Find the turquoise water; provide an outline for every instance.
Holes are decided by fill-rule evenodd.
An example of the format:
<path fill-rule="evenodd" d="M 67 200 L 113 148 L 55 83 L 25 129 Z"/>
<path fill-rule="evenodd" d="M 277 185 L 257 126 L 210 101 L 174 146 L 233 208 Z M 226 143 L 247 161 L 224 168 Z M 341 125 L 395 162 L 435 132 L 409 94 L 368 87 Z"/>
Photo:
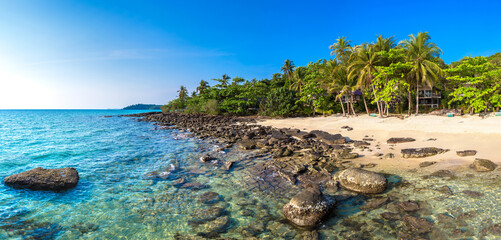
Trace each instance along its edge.
<path fill-rule="evenodd" d="M 216 140 L 196 140 L 184 131 L 162 129 L 149 122 L 139 122 L 132 118 L 112 117 L 107 119 L 102 116 L 136 113 L 140 111 L 102 110 L 0 110 L 0 178 L 37 167 L 51 168 L 74 167 L 79 171 L 80 181 L 76 188 L 62 192 L 20 190 L 0 185 L 0 239 L 174 239 L 183 236 L 185 240 L 206 237 L 224 237 L 238 239 L 301 239 L 310 232 L 294 228 L 283 220 L 282 207 L 300 189 L 284 181 L 267 179 L 268 175 L 256 170 L 256 166 L 269 159 L 256 151 L 240 151 L 234 147 L 223 152 L 215 152 L 220 145 Z M 414 215 L 433 221 L 435 229 L 428 239 L 499 239 L 499 237 L 483 230 L 489 226 L 501 223 L 500 178 L 485 174 L 454 179 L 430 178 L 424 179 L 420 172 L 387 172 L 392 183 L 390 189 L 380 196 L 389 196 L 393 201 L 416 200 L 424 208 Z M 397 212 L 392 204 L 367 212 L 358 208 L 369 198 L 341 190 L 333 194 L 343 195 L 331 217 L 316 230 L 321 239 L 396 239 L 399 233 L 406 230 L 400 221 L 386 222 L 379 217 L 382 212 Z M 201 163 L 198 158 L 208 151 L 219 160 L 211 163 Z M 445 195 L 435 190 L 442 185 L 448 185 L 455 195 Z M 233 169 L 229 172 L 221 168 L 221 161 L 236 161 Z M 465 189 L 481 192 L 483 196 L 473 197 L 462 194 Z M 442 213 L 452 216 L 454 220 L 442 223 L 438 216 Z"/>

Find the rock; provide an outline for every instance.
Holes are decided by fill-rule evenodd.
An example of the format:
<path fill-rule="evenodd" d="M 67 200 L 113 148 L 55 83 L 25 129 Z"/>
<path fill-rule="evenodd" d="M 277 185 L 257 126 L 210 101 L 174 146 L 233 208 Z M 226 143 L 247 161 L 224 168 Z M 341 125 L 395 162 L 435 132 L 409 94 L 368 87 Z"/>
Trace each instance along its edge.
<path fill-rule="evenodd" d="M 385 197 L 381 198 L 373 199 L 367 202 L 362 206 L 359 208 L 362 210 L 372 210 L 380 207 L 387 203 L 388 203 L 389 199 L 388 197 Z"/>
<path fill-rule="evenodd" d="M 224 209 L 219 207 L 211 207 L 207 209 L 201 209 L 197 210 L 192 214 L 192 218 L 187 222 L 191 225 L 196 225 L 205 223 L 205 222 L 213 220 L 223 215 L 224 211 Z"/>
<path fill-rule="evenodd" d="M 256 142 L 252 140 L 244 140 L 239 143 L 239 147 L 244 150 L 248 150 L 255 149 L 256 147 Z"/>
<path fill-rule="evenodd" d="M 401 210 L 405 212 L 413 212 L 419 210 L 419 206 L 416 202 L 408 200 L 409 201 L 405 201 L 399 202 L 397 203 L 397 207 Z"/>
<path fill-rule="evenodd" d="M 230 170 L 234 163 L 233 161 L 225 161 L 223 165 L 224 169 L 226 170 Z"/>
<path fill-rule="evenodd" d="M 206 192 L 199 196 L 199 198 L 198 201 L 207 204 L 213 204 L 219 201 L 220 201 L 221 198 L 219 194 L 215 192 Z"/>
<path fill-rule="evenodd" d="M 227 216 L 221 216 L 200 226 L 200 228 L 198 228 L 202 231 L 198 233 L 198 235 L 210 238 L 213 238 L 217 236 L 217 234 L 222 233 L 226 231 L 229 224 L 230 218 Z"/>
<path fill-rule="evenodd" d="M 331 134 L 327 132 L 318 130 L 314 130 L 309 133 L 313 134 L 319 139 L 323 142 L 327 143 L 328 144 L 342 144 L 346 143 L 346 139 L 340 134 Z"/>
<path fill-rule="evenodd" d="M 358 153 L 352 153 L 350 148 L 345 147 L 337 145 L 335 145 L 333 150 L 332 151 L 332 157 L 340 159 L 353 159 L 358 157 L 359 156 Z"/>
<path fill-rule="evenodd" d="M 436 161 L 424 161 L 426 162 L 421 162 L 419 165 L 419 167 L 423 168 L 426 167 L 433 165 L 437 163 Z"/>
<path fill-rule="evenodd" d="M 365 137 L 361 140 L 366 141 L 374 141 L 374 139 L 372 138 Z"/>
<path fill-rule="evenodd" d="M 354 143 L 354 147 L 359 148 L 365 148 L 369 146 L 371 144 L 365 141 L 355 141 Z"/>
<path fill-rule="evenodd" d="M 453 195 L 453 193 L 449 187 L 444 185 L 444 186 L 441 187 L 436 189 L 438 191 L 448 195 Z"/>
<path fill-rule="evenodd" d="M 424 148 L 414 148 L 402 149 L 401 152 L 404 158 L 421 158 L 435 155 L 449 151 L 448 149 L 442 149 L 434 147 L 426 147 Z"/>
<path fill-rule="evenodd" d="M 202 184 L 198 182 L 191 182 L 189 183 L 185 183 L 180 186 L 180 188 L 187 189 L 198 190 L 202 189 L 207 188 L 207 186 Z"/>
<path fill-rule="evenodd" d="M 415 139 L 411 138 L 391 138 L 387 140 L 387 141 L 388 144 L 392 144 L 403 143 L 416 141 Z"/>
<path fill-rule="evenodd" d="M 204 155 L 200 157 L 200 161 L 203 162 L 208 162 L 212 160 L 212 157 L 208 154 L 204 154 Z"/>
<path fill-rule="evenodd" d="M 281 131 L 275 130 L 273 131 L 272 131 L 271 135 L 271 139 L 277 141 L 287 141 L 289 140 L 289 136 L 288 136 L 284 134 Z"/>
<path fill-rule="evenodd" d="M 429 175 L 435 177 L 440 177 L 444 178 L 446 177 L 450 178 L 454 178 L 455 176 L 454 172 L 453 172 L 449 170 L 439 170 L 434 172 L 433 173 Z"/>
<path fill-rule="evenodd" d="M 386 159 L 390 159 L 394 158 L 394 154 L 392 153 L 388 153 L 384 155 L 383 158 Z"/>
<path fill-rule="evenodd" d="M 303 227 L 312 227 L 319 223 L 330 211 L 334 204 L 333 200 L 327 199 L 322 193 L 318 187 L 311 187 L 304 190 L 292 198 L 289 203 L 285 204 L 283 208 L 283 212 L 285 217 L 291 222 L 298 226 Z"/>
<path fill-rule="evenodd" d="M 484 196 L 484 194 L 479 192 L 467 190 L 461 192 L 470 197 L 479 198 L 483 196 Z"/>
<path fill-rule="evenodd" d="M 56 191 L 63 190 L 75 187 L 78 183 L 79 177 L 77 170 L 74 168 L 46 169 L 39 167 L 34 169 L 20 173 L 9 176 L 4 179 L 4 183 L 9 186 L 17 188 L 25 188 L 33 190 L 51 190 Z"/>
<path fill-rule="evenodd" d="M 383 175 L 373 172 L 366 170 L 355 168 L 352 168 L 344 170 L 337 175 L 337 179 L 342 187 L 349 190 L 361 193 L 372 194 L 381 193 L 386 189 L 387 185 L 387 179 Z"/>
<path fill-rule="evenodd" d="M 386 220 L 393 221 L 398 220 L 402 219 L 401 218 L 400 214 L 397 213 L 385 212 L 381 214 L 381 217 L 385 219 Z"/>
<path fill-rule="evenodd" d="M 456 151 L 456 154 L 459 156 L 464 157 L 468 156 L 472 156 L 476 155 L 477 151 L 475 150 L 466 150 L 462 151 Z"/>
<path fill-rule="evenodd" d="M 484 172 L 493 171 L 497 166 L 496 164 L 489 160 L 485 159 L 481 159 L 477 158 L 473 163 L 472 166 L 475 171 L 480 172 Z"/>
<path fill-rule="evenodd" d="M 409 216 L 404 216 L 402 220 L 406 227 L 412 232 L 420 234 L 427 233 L 431 232 L 433 228 L 434 224 L 430 222 L 424 218 Z"/>

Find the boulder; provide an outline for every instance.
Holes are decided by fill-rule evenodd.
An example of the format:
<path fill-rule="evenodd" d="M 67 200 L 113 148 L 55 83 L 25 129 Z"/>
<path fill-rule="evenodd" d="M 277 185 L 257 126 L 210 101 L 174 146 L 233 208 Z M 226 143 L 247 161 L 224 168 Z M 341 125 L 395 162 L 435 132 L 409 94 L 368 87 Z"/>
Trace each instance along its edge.
<path fill-rule="evenodd" d="M 46 169 L 39 167 L 34 169 L 20 173 L 9 176 L 3 179 L 6 185 L 18 188 L 25 188 L 35 190 L 52 190 L 56 191 L 63 190 L 75 187 L 79 180 L 79 176 L 77 170 L 74 168 L 69 168 L 69 167 L 57 169 Z"/>
<path fill-rule="evenodd" d="M 239 147 L 244 150 L 248 150 L 255 149 L 256 147 L 256 142 L 252 140 L 245 140 L 239 143 Z"/>
<path fill-rule="evenodd" d="M 387 143 L 390 144 L 395 144 L 399 143 L 412 142 L 416 140 L 412 138 L 391 138 L 387 140 Z"/>
<path fill-rule="evenodd" d="M 459 156 L 464 157 L 468 156 L 472 156 L 476 155 L 477 151 L 475 150 L 466 150 L 462 151 L 456 151 L 456 154 Z"/>
<path fill-rule="evenodd" d="M 223 165 L 224 169 L 226 170 L 230 170 L 234 163 L 233 161 L 225 161 Z"/>
<path fill-rule="evenodd" d="M 319 130 L 314 130 L 309 133 L 313 134 L 319 139 L 323 142 L 327 143 L 328 144 L 342 144 L 346 143 L 346 139 L 340 134 L 331 134 L 327 132 Z"/>
<path fill-rule="evenodd" d="M 200 157 L 200 161 L 203 162 L 208 162 L 212 160 L 212 157 L 208 154 L 204 154 L 204 155 Z"/>
<path fill-rule="evenodd" d="M 478 172 L 484 172 L 493 171 L 497 166 L 496 164 L 489 160 L 485 159 L 480 159 L 478 158 L 473 162 L 472 167 L 473 169 Z"/>
<path fill-rule="evenodd" d="M 285 217 L 291 222 L 298 226 L 303 227 L 313 227 L 317 224 L 329 213 L 332 208 L 334 204 L 334 200 L 330 200 L 325 197 L 322 193 L 318 187 L 311 187 L 304 190 L 292 198 L 289 203 L 285 204 L 283 208 L 283 212 Z"/>
<path fill-rule="evenodd" d="M 430 222 L 424 218 L 409 216 L 404 216 L 402 220 L 405 225 L 410 231 L 414 233 L 421 234 L 427 233 L 432 231 L 434 224 Z"/>
<path fill-rule="evenodd" d="M 414 148 L 402 149 L 401 151 L 403 158 L 420 158 L 427 157 L 435 155 L 449 151 L 448 149 L 444 149 L 433 147 L 427 147 L 423 148 Z"/>
<path fill-rule="evenodd" d="M 366 170 L 357 168 L 351 168 L 343 171 L 337 174 L 337 179 L 342 187 L 349 190 L 356 192 L 368 194 L 374 194 L 383 192 L 387 186 L 387 179 L 381 174 Z"/>

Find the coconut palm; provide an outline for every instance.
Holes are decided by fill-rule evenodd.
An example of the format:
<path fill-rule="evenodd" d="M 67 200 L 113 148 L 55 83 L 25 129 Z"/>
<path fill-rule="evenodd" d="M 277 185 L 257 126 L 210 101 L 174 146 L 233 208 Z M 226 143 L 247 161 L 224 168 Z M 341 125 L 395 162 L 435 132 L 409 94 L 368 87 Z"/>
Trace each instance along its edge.
<path fill-rule="evenodd" d="M 375 44 L 374 43 L 374 48 L 376 52 L 383 51 L 389 51 L 394 48 L 396 47 L 394 36 L 393 36 L 389 38 L 385 38 L 381 35 L 379 35 L 378 37 L 377 35 L 377 40 Z"/>
<path fill-rule="evenodd" d="M 326 63 L 321 70 L 321 73 L 326 77 L 321 83 L 326 87 L 329 92 L 336 94 L 336 99 L 340 102 L 344 117 L 348 111 L 348 115 L 356 115 L 353 105 L 353 95 L 356 85 L 353 79 L 349 79 L 348 76 L 347 67 L 343 64 L 339 64 L 338 62 L 331 60 Z M 346 111 L 345 109 L 343 101 L 343 96 L 346 103 Z"/>
<path fill-rule="evenodd" d="M 287 59 L 286 61 L 285 59 L 283 66 L 282 65 L 281 70 L 284 74 L 283 75 L 286 80 L 286 84 L 290 84 L 290 80 L 291 81 L 293 77 L 293 73 L 295 69 L 295 66 L 292 60 Z"/>
<path fill-rule="evenodd" d="M 227 75 L 228 74 L 223 74 L 222 78 L 214 79 L 212 80 L 219 82 L 218 86 L 219 85 L 222 88 L 226 88 L 228 86 L 229 80 L 232 78 Z"/>
<path fill-rule="evenodd" d="M 359 47 L 356 50 L 352 55 L 350 59 L 351 62 L 348 68 L 348 78 L 352 78 L 356 79 L 357 85 L 360 89 L 372 90 L 374 95 L 375 99 L 377 99 L 376 94 L 372 80 L 374 78 L 374 74 L 377 70 L 376 66 L 381 63 L 381 57 L 377 53 L 374 46 L 368 44 L 364 44 Z M 365 98 L 364 94 L 362 94 L 363 99 L 367 115 L 369 112 Z M 380 116 L 382 117 L 382 113 L 381 108 L 379 102 L 377 102 L 378 111 Z"/>
<path fill-rule="evenodd" d="M 351 40 L 346 40 L 346 37 L 339 37 L 336 41 L 335 43 L 328 47 L 333 51 L 331 51 L 331 55 L 336 55 L 335 60 L 340 63 L 346 63 L 348 60 L 351 53 L 353 49 L 351 45 L 350 46 Z"/>
<path fill-rule="evenodd" d="M 443 71 L 434 60 L 436 58 L 442 53 L 441 49 L 431 42 L 431 38 L 427 32 L 420 32 L 417 36 L 409 35 L 410 39 L 399 42 L 405 50 L 406 49 L 407 60 L 413 63 L 413 67 L 410 72 L 410 78 L 414 81 L 416 88 L 416 114 L 418 114 L 419 108 L 419 90 L 420 84 L 426 84 L 430 87 L 433 87 L 433 83 L 439 79 L 439 77 L 443 75 Z"/>
<path fill-rule="evenodd" d="M 291 81 L 289 88 L 295 90 L 300 93 L 303 87 L 306 83 L 306 68 L 302 67 L 298 67 L 293 73 Z"/>
<path fill-rule="evenodd" d="M 209 87 L 210 87 L 207 81 L 201 80 L 198 87 L 196 88 L 196 92 L 198 92 L 198 94 L 204 94 Z"/>
<path fill-rule="evenodd" d="M 178 95 L 179 99 L 184 100 L 187 96 L 188 92 L 186 88 L 183 85 L 182 87 L 181 85 L 180 90 L 176 91 L 178 92 Z"/>

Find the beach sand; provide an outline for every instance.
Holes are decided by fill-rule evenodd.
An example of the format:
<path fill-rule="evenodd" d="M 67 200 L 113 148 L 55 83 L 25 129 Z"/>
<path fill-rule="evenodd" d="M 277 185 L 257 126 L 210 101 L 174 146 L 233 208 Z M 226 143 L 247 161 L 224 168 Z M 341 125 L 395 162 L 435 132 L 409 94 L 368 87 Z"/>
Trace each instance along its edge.
<path fill-rule="evenodd" d="M 417 170 L 425 172 L 431 172 L 444 169 L 466 172 L 472 172 L 468 166 L 477 158 L 489 159 L 497 164 L 501 165 L 501 117 L 490 117 L 483 119 L 477 116 L 462 116 L 448 117 L 425 115 L 412 116 L 404 119 L 400 119 L 395 117 L 385 118 L 372 117 L 365 115 L 347 118 L 339 115 L 328 116 L 278 119 L 267 119 L 259 121 L 258 124 L 280 128 L 295 128 L 306 131 L 317 130 L 322 130 L 332 133 L 339 133 L 353 140 L 361 140 L 366 137 L 374 139 L 369 147 L 372 151 L 366 150 L 353 150 L 363 156 L 351 162 L 365 164 L 372 163 L 376 164 L 375 170 L 379 171 L 390 170 Z M 419 148 L 422 147 L 436 147 L 451 150 L 448 152 L 425 158 L 402 158 L 401 149 L 406 148 Z M 392 137 L 410 137 L 417 140 L 413 142 L 394 144 L 387 144 L 386 141 Z M 458 156 L 455 151 L 476 150 L 478 154 L 474 156 L 462 157 Z M 374 156 L 378 153 L 393 153 L 395 158 L 390 159 Z M 434 165 L 420 169 L 419 164 L 425 161 L 437 161 Z M 353 127 L 352 132 L 341 128 L 343 126 Z M 494 171 L 500 174 L 500 166 Z"/>

